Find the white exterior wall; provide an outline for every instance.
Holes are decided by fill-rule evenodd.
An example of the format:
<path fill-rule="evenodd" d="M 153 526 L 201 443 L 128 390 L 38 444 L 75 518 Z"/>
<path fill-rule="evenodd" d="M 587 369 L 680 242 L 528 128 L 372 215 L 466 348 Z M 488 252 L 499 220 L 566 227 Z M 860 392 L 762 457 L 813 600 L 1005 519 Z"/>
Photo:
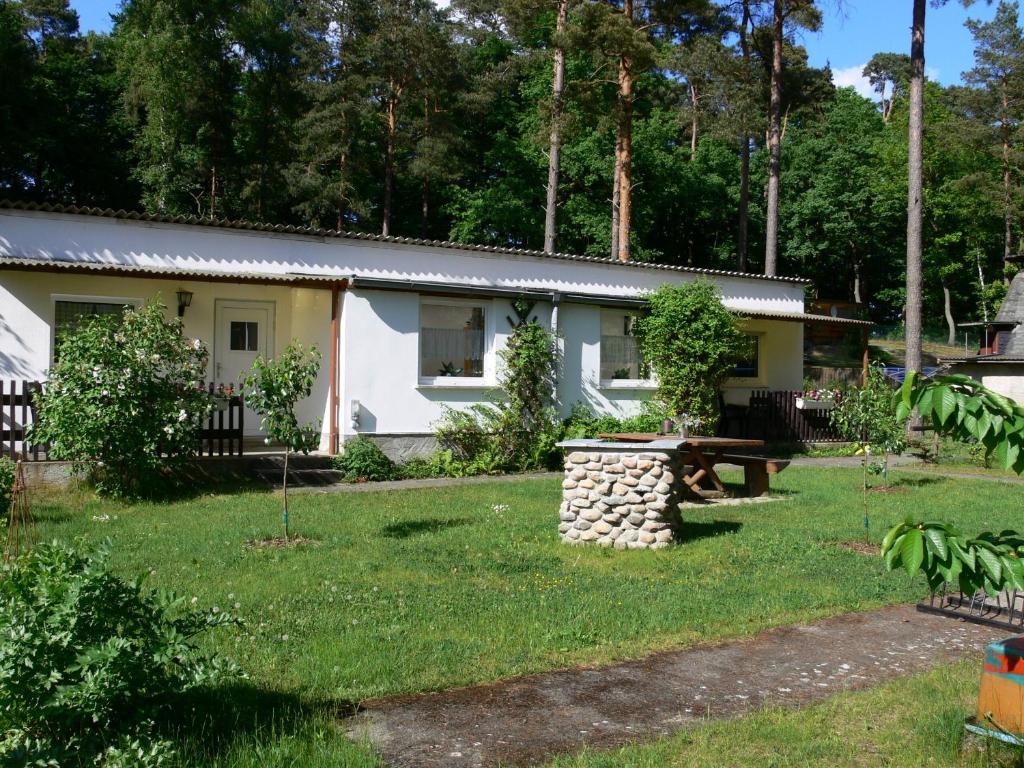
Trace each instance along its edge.
<path fill-rule="evenodd" d="M 979 381 L 988 388 L 1013 400 L 1018 403 L 1024 403 L 1024 362 L 1013 363 L 956 364 L 954 369 L 955 373 L 967 375 Z"/>
<path fill-rule="evenodd" d="M 319 418 L 324 420 L 325 447 L 328 415 L 330 320 L 330 291 L 301 288 L 122 277 L 75 275 L 11 271 L 2 271 L 0 275 L 0 378 L 45 380 L 52 361 L 54 306 L 55 297 L 87 297 L 99 300 L 126 299 L 148 302 L 159 298 L 168 306 L 167 317 L 176 316 L 176 290 L 183 289 L 193 292 L 192 303 L 183 318 L 185 336 L 203 340 L 212 352 L 206 378 L 223 383 L 238 382 L 240 371 L 223 371 L 217 377 L 213 368 L 214 323 L 215 301 L 221 299 L 273 302 L 275 307 L 274 335 L 271 343 L 272 353 L 281 350 L 295 337 L 305 344 L 316 344 L 325 354 L 324 363 L 312 397 L 300 406 L 300 418 L 307 420 Z M 251 418 L 244 427 L 247 434 L 259 434 L 258 426 Z"/>

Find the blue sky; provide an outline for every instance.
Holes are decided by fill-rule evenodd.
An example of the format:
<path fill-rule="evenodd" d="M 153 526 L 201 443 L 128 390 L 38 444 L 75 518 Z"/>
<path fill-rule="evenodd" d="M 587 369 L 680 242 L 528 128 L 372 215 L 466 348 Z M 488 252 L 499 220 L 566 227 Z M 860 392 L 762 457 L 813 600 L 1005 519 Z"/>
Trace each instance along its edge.
<path fill-rule="evenodd" d="M 860 75 L 861 70 L 873 53 L 881 51 L 909 52 L 911 4 L 908 0 L 842 0 L 826 0 L 822 4 L 826 11 L 825 22 L 821 33 L 805 33 L 800 41 L 809 51 L 811 64 L 817 66 L 832 64 L 836 85 L 854 85 L 866 95 L 870 95 L 870 88 Z M 973 63 L 971 36 L 962 24 L 968 17 L 988 20 L 994 16 L 995 8 L 980 1 L 967 10 L 954 0 L 944 7 L 928 9 L 926 28 L 926 54 L 929 76 L 946 84 L 958 82 L 962 71 L 971 67 Z M 71 0 L 71 5 L 78 11 L 83 30 L 109 31 L 111 25 L 109 14 L 119 6 L 119 0 Z"/>

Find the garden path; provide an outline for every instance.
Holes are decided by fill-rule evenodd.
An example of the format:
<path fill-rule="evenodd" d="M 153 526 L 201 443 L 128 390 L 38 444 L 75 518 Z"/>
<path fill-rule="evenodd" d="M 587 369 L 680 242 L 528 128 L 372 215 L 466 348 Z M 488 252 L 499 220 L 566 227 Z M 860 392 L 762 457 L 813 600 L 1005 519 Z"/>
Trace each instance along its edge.
<path fill-rule="evenodd" d="M 600 668 L 574 668 L 468 688 L 365 702 L 363 709 L 350 724 L 351 736 L 369 739 L 390 766 L 397 768 L 472 768 L 537 765 L 556 754 L 578 751 L 585 747 L 610 748 L 641 739 L 651 739 L 700 724 L 707 719 L 743 715 L 769 704 L 792 707 L 822 700 L 842 690 L 866 687 L 960 658 L 976 658 L 981 670 L 981 652 L 985 645 L 1006 635 L 1007 631 L 918 612 L 911 606 L 896 606 L 868 612 L 843 615 L 811 624 L 773 629 L 752 638 L 668 652 Z"/>

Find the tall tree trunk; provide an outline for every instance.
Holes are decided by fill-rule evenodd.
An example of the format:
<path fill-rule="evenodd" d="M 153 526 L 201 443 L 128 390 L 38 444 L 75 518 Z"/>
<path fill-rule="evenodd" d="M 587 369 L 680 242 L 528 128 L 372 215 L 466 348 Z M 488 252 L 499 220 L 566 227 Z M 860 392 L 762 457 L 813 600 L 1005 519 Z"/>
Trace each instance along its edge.
<path fill-rule="evenodd" d="M 421 221 L 420 234 L 421 238 L 426 239 L 428 234 L 429 214 L 429 203 L 430 181 L 428 177 L 424 177 L 422 182 L 421 199 Z"/>
<path fill-rule="evenodd" d="M 691 144 L 690 149 L 691 157 L 691 161 L 695 158 L 698 141 L 698 95 L 694 85 L 690 83 L 689 88 L 692 108 L 691 111 Z"/>
<path fill-rule="evenodd" d="M 1008 99 L 1004 83 L 1002 94 L 1002 101 L 1003 113 L 1001 117 L 1004 214 L 1004 238 L 1003 279 L 1009 285 L 1009 269 L 1013 252 L 1013 223 L 1011 185 L 1012 180 L 1010 158 L 1010 121 Z"/>
<path fill-rule="evenodd" d="M 567 22 L 568 0 L 559 0 L 554 41 L 551 122 L 549 138 L 549 159 L 544 236 L 544 251 L 550 253 L 555 251 L 557 234 L 557 205 L 560 169 L 561 122 L 563 106 L 565 71 L 565 50 L 562 42 Z"/>
<path fill-rule="evenodd" d="M 620 171 L 619 159 L 620 151 L 620 145 L 617 137 L 615 147 L 614 167 L 613 174 L 612 205 L 611 238 L 611 258 L 618 258 L 619 244 L 619 215 L 620 193 L 619 177 Z"/>
<path fill-rule="evenodd" d="M 766 213 L 766 237 L 764 275 L 775 275 L 777 271 L 781 142 L 781 87 L 782 83 L 783 9 L 783 0 L 773 0 L 773 48 L 769 120 L 769 176 L 767 190 Z"/>
<path fill-rule="evenodd" d="M 345 230 L 346 192 L 347 152 L 348 151 L 343 149 L 339 157 L 338 167 L 339 171 L 339 200 L 336 230 L 340 232 Z"/>
<path fill-rule="evenodd" d="M 386 236 L 390 235 L 390 226 L 392 214 L 394 178 L 394 167 L 395 145 L 397 130 L 397 98 L 393 97 L 387 101 L 387 127 L 384 196 L 382 216 L 382 235 Z"/>
<path fill-rule="evenodd" d="M 750 135 L 744 110 L 741 121 L 739 215 L 737 243 L 738 269 L 742 272 L 747 272 L 749 204 L 750 142 Z M 749 0 L 743 0 L 740 33 L 740 44 L 743 63 L 744 81 L 748 79 L 750 60 L 750 53 L 747 32 L 751 17 Z"/>
<path fill-rule="evenodd" d="M 951 309 L 951 295 L 948 285 L 943 281 L 942 285 L 944 305 L 944 316 L 947 323 L 948 333 L 947 346 L 954 346 L 956 343 L 956 328 Z"/>
<path fill-rule="evenodd" d="M 217 180 L 217 171 L 215 165 L 211 167 L 210 186 L 210 220 L 215 219 L 216 215 Z"/>
<path fill-rule="evenodd" d="M 926 0 L 914 0 L 913 11 L 911 54 L 910 105 L 908 140 L 908 194 L 907 227 L 905 326 L 906 338 L 906 369 L 920 371 L 922 366 L 921 310 L 922 300 L 922 274 L 923 170 L 923 127 L 925 66 L 924 51 Z"/>
<path fill-rule="evenodd" d="M 631 255 L 630 242 L 632 190 L 631 162 L 632 158 L 633 66 L 631 55 L 622 55 L 619 62 L 618 83 L 618 133 L 617 154 L 619 196 L 618 219 L 618 243 L 617 258 L 622 261 L 628 261 Z M 631 25 L 633 21 L 633 0 L 624 0 L 623 13 Z"/>

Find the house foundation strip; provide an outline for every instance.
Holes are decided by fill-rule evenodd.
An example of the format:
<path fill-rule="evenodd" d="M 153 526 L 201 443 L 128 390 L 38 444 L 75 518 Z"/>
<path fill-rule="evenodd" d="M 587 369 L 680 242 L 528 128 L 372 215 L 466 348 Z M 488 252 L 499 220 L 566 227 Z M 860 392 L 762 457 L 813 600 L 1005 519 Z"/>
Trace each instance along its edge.
<path fill-rule="evenodd" d="M 674 542 L 683 525 L 679 507 L 683 485 L 680 447 L 686 442 L 680 439 L 667 438 L 640 444 L 597 440 L 572 440 L 559 443 L 566 453 L 559 531 L 563 542 L 575 544 L 589 543 L 620 549 L 661 549 Z"/>

